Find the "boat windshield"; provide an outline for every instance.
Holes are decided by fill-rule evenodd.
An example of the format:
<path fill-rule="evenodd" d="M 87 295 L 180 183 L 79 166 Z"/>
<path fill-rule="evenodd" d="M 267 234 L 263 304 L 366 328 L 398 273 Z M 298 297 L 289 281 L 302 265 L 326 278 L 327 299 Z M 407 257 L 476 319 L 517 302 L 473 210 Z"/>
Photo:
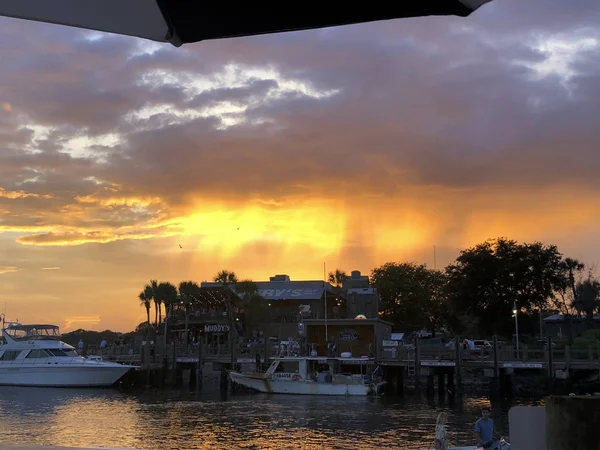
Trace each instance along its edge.
<path fill-rule="evenodd" d="M 22 340 L 56 340 L 60 339 L 59 327 L 54 325 L 13 325 L 8 327 L 5 331 L 11 338 L 17 341 Z"/>

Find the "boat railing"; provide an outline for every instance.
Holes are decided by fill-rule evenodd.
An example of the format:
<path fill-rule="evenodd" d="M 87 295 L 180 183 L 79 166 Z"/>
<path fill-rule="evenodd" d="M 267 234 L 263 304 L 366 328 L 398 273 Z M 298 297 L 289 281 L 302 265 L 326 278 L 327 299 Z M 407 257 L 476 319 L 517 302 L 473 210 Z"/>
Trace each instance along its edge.
<path fill-rule="evenodd" d="M 83 365 L 91 365 L 96 364 L 101 361 L 89 360 L 83 357 L 57 357 L 53 358 L 26 358 L 4 361 L 0 361 L 0 367 L 10 366 L 33 365 L 72 365 L 76 364 Z"/>

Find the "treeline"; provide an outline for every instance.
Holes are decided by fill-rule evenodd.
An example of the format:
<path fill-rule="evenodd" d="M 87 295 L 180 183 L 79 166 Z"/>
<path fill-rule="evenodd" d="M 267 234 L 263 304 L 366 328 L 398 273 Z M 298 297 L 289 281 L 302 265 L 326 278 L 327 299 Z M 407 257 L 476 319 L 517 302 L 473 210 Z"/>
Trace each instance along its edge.
<path fill-rule="evenodd" d="M 540 314 L 558 313 L 566 315 L 568 320 L 575 315 L 585 314 L 589 327 L 593 325 L 593 314 L 600 309 L 600 283 L 594 276 L 592 269 L 576 259 L 564 257 L 555 246 L 541 243 L 519 243 L 511 239 L 497 238 L 461 251 L 460 256 L 443 270 L 432 270 L 425 265 L 408 262 L 390 262 L 374 269 L 371 274 L 371 284 L 378 289 L 381 299 L 380 313 L 382 318 L 393 322 L 398 329 L 406 332 L 426 329 L 433 332 L 442 328 L 464 335 L 487 337 L 494 335 L 509 337 L 514 333 L 513 307 L 517 309 L 520 331 L 526 334 L 539 333 Z"/>
<path fill-rule="evenodd" d="M 593 270 L 580 261 L 562 255 L 556 246 L 537 242 L 524 244 L 503 237 L 484 242 L 462 251 L 456 260 L 442 270 L 434 270 L 425 265 L 412 262 L 389 262 L 372 270 L 369 283 L 378 290 L 380 297 L 380 318 L 394 323 L 395 329 L 408 332 L 426 329 L 434 333 L 442 329 L 461 335 L 488 337 L 495 335 L 510 338 L 514 332 L 513 308 L 518 311 L 519 328 L 522 334 L 539 334 L 540 315 L 556 313 L 564 314 L 568 318 L 584 314 L 591 329 L 594 313 L 600 310 L 600 283 L 594 276 Z M 182 281 L 178 287 L 170 283 L 151 280 L 137 296 L 147 313 L 147 321 L 139 326 L 137 332 L 146 327 L 156 329 L 161 325 L 164 310 L 175 302 L 181 302 L 187 307 L 195 302 L 200 286 L 194 281 Z M 257 286 L 251 279 L 239 280 L 234 272 L 223 270 L 215 275 L 213 280 L 242 293 L 243 302 L 236 310 L 242 313 L 246 329 L 258 329 L 267 322 L 270 312 L 258 294 Z M 348 275 L 343 271 L 338 269 L 328 275 L 329 281 L 340 289 Z M 230 296 L 227 309 L 232 313 Z"/>

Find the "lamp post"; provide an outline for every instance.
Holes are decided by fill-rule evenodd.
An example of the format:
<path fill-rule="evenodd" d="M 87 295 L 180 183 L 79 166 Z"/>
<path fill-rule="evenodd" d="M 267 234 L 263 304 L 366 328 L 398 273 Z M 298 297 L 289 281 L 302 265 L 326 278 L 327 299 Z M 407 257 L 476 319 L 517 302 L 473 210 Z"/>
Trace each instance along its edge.
<path fill-rule="evenodd" d="M 518 360 L 519 358 L 519 350 L 520 350 L 519 345 L 519 341 L 518 320 L 518 312 L 516 304 L 516 299 L 513 303 L 513 316 L 515 319 L 515 330 L 516 350 L 516 356 Z"/>

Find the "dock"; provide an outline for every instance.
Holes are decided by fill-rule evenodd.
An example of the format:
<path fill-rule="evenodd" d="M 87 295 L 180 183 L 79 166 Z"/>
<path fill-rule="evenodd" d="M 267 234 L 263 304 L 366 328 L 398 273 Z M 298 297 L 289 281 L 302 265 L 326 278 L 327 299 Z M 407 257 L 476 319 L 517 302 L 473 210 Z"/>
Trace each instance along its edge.
<path fill-rule="evenodd" d="M 501 346 L 494 337 L 491 347 L 470 350 L 459 347 L 452 349 L 441 346 L 433 346 L 423 345 L 419 339 L 414 346 L 403 346 L 397 341 L 384 340 L 379 347 L 378 362 L 385 370 L 387 380 L 391 381 L 397 392 L 401 394 L 406 379 L 413 379 L 415 386 L 420 387 L 422 378 L 426 379 L 428 392 L 434 389 L 434 377 L 438 378 L 438 391 L 443 392 L 460 390 L 465 372 L 478 373 L 489 380 L 493 390 L 510 390 L 513 375 L 517 372 L 526 371 L 537 371 L 545 376 L 549 393 L 557 380 L 567 380 L 577 372 L 597 373 L 600 377 L 600 346 L 583 349 L 579 348 L 572 348 L 568 345 L 558 346 L 548 337 L 546 344 L 534 347 L 522 345 L 518 351 L 511 346 Z M 461 342 L 460 337 L 456 337 L 456 342 Z"/>

